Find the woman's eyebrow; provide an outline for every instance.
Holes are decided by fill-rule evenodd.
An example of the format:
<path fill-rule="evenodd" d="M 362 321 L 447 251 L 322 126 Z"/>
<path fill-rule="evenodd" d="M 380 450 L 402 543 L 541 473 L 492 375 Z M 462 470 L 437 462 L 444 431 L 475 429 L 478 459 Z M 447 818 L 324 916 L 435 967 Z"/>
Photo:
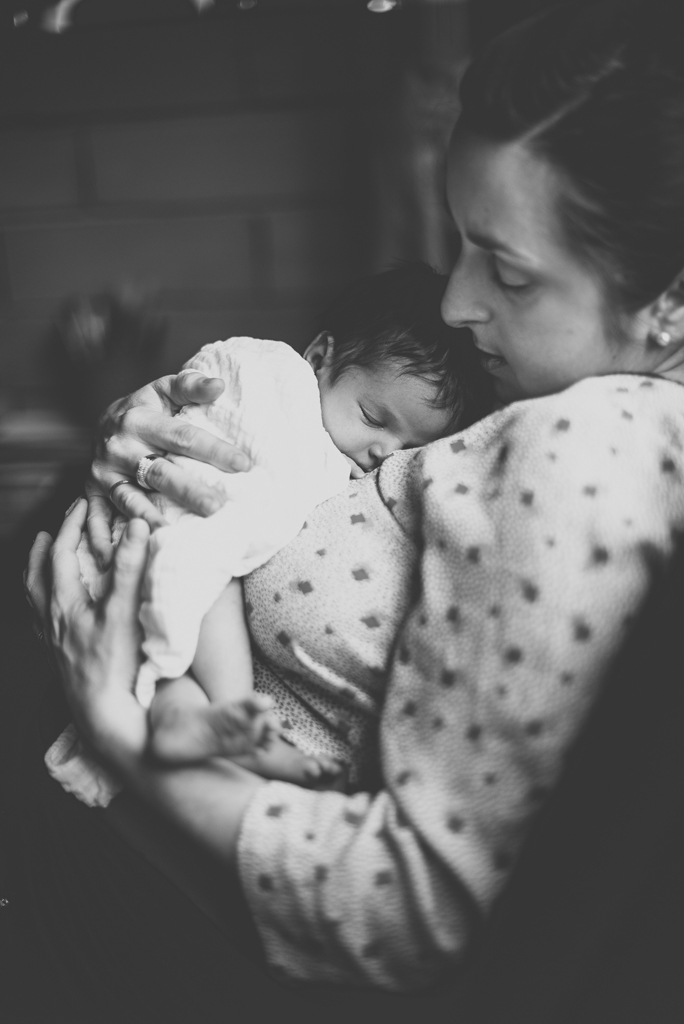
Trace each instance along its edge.
<path fill-rule="evenodd" d="M 485 233 L 475 231 L 471 232 L 467 232 L 467 238 L 472 242 L 479 247 L 490 251 L 495 250 L 504 252 L 518 259 L 529 259 L 524 253 L 513 248 L 503 241 Z"/>

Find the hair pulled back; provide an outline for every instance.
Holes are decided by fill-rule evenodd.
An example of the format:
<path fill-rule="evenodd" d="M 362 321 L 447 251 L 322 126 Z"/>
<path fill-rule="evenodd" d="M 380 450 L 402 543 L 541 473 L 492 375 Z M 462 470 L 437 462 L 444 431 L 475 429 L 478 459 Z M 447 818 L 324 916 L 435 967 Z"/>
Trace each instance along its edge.
<path fill-rule="evenodd" d="M 495 142 L 523 141 L 558 170 L 566 183 L 559 213 L 569 245 L 578 256 L 597 267 L 617 308 L 631 313 L 650 304 L 669 288 L 684 268 L 684 0 L 602 0 L 592 4 L 562 4 L 511 28 L 491 42 L 469 66 L 461 85 L 462 112 L 457 128 Z"/>

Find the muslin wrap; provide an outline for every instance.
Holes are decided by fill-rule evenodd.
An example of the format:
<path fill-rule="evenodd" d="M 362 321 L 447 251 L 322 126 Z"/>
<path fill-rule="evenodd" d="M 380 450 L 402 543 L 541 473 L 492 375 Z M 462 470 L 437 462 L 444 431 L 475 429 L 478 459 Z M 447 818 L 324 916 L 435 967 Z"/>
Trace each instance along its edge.
<path fill-rule="evenodd" d="M 203 519 L 156 493 L 149 495 L 169 523 L 152 533 L 140 612 L 144 636 L 142 647 L 144 658 L 136 683 L 136 696 L 146 708 L 153 700 L 157 679 L 180 677 L 192 663 L 203 618 L 232 578 L 243 576 L 262 564 L 297 535 L 311 509 L 345 488 L 349 479 L 349 465 L 323 427 L 317 378 L 306 360 L 283 342 L 237 337 L 207 345 L 184 365 L 183 372 L 200 371 L 210 377 L 221 377 L 225 383 L 224 393 L 210 405 L 187 405 L 179 411 L 178 418 L 200 426 L 242 449 L 253 461 L 249 472 L 228 473 L 188 458 L 170 455 L 169 459 L 202 481 L 223 490 L 229 499 L 219 511 Z M 49 750 L 45 760 L 52 775 L 66 788 L 92 805 L 105 806 L 116 788 L 107 773 L 101 773 L 83 751 L 71 726 Z M 107 589 L 109 573 L 100 572 L 85 534 L 77 551 L 83 580 L 92 597 L 98 597 Z M 114 525 L 117 542 L 126 523 L 121 516 Z"/>

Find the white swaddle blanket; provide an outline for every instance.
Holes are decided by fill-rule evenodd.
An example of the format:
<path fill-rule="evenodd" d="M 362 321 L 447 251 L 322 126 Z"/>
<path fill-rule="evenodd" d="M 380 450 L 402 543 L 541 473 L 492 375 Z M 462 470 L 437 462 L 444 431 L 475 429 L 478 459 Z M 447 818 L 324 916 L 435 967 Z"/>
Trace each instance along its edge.
<path fill-rule="evenodd" d="M 196 650 L 202 619 L 233 577 L 241 577 L 261 565 L 299 533 L 309 510 L 344 489 L 349 479 L 349 465 L 323 427 L 317 379 L 308 363 L 285 343 L 247 338 L 235 338 L 207 345 L 186 363 L 182 372 L 198 370 L 210 377 L 222 377 L 227 387 L 212 405 L 183 407 L 177 415 L 242 448 L 253 462 L 247 473 L 227 473 L 191 459 L 172 455 L 168 458 L 204 482 L 215 485 L 226 493 L 229 501 L 216 513 L 203 519 L 158 494 L 149 495 L 169 523 L 152 534 L 140 613 L 144 636 L 142 647 L 145 658 L 136 681 L 136 696 L 145 707 L 150 705 L 158 679 L 179 677 L 189 668 Z M 86 802 L 103 806 L 112 798 L 110 779 L 94 778 L 95 764 L 84 756 L 71 726 L 56 741 L 45 756 L 49 771 L 61 784 Z M 100 596 L 107 584 L 107 574 L 100 573 L 85 535 L 78 550 L 83 582 L 93 597 Z M 126 522 L 116 523 L 119 537 Z"/>

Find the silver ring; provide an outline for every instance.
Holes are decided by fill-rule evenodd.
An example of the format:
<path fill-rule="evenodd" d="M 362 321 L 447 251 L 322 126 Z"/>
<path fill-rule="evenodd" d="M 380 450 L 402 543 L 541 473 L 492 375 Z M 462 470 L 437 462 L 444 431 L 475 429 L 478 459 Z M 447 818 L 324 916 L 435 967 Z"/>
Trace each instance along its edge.
<path fill-rule="evenodd" d="M 124 484 L 131 484 L 130 479 L 126 478 L 121 478 L 113 484 L 110 488 L 108 493 L 110 502 L 114 503 L 113 495 L 117 487 L 118 487 Z"/>
<path fill-rule="evenodd" d="M 136 475 L 136 480 L 139 487 L 145 490 L 151 491 L 155 489 L 147 483 L 146 477 L 152 463 L 156 461 L 160 456 L 156 454 L 148 454 L 141 457 L 137 464 Z"/>

